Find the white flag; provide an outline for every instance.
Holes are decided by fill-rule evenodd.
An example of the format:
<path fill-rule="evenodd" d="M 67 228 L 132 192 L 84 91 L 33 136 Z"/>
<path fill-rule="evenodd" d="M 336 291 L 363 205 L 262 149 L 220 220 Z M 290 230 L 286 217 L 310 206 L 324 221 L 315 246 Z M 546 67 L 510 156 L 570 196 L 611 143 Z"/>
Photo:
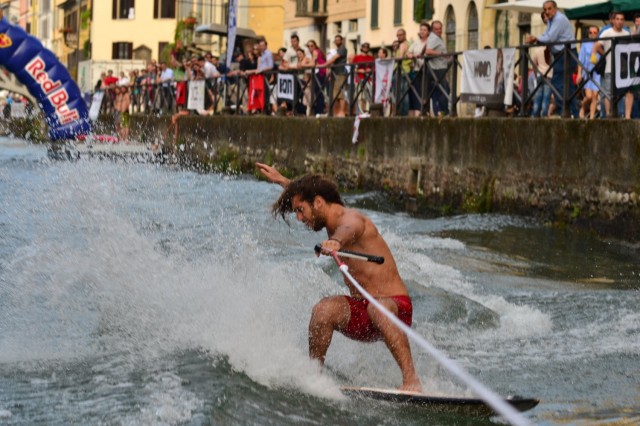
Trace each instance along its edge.
<path fill-rule="evenodd" d="M 375 103 L 381 103 L 385 105 L 389 103 L 390 94 L 392 85 L 394 60 L 388 59 L 382 60 L 377 58 L 375 61 L 375 95 L 374 99 Z"/>
<path fill-rule="evenodd" d="M 237 0 L 229 0 L 228 7 L 227 44 L 227 48 L 226 63 L 227 69 L 230 69 L 230 65 L 233 57 L 233 53 L 235 48 L 235 44 L 237 25 Z"/>
<path fill-rule="evenodd" d="M 189 80 L 187 109 L 192 110 L 204 110 L 205 100 L 205 80 L 195 80 L 190 82 Z"/>

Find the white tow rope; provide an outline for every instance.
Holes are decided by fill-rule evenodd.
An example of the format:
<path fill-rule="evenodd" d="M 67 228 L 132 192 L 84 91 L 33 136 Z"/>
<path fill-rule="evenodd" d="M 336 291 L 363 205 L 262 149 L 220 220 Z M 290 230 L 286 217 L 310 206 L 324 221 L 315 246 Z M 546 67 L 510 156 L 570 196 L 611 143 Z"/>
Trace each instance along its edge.
<path fill-rule="evenodd" d="M 348 270 L 348 266 L 342 262 L 334 250 L 331 255 L 338 265 L 341 272 L 356 288 L 364 297 L 407 335 L 424 349 L 442 365 L 461 381 L 472 389 L 476 395 L 483 400 L 510 423 L 517 426 L 529 426 L 533 424 L 501 397 L 476 379 L 455 361 L 450 359 L 395 316 L 365 290 L 353 277 Z"/>

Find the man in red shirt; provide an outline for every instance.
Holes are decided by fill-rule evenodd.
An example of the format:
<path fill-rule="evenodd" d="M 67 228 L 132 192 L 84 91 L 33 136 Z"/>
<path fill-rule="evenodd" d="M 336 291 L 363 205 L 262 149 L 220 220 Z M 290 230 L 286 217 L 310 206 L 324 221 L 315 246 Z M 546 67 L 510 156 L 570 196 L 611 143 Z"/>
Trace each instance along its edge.
<path fill-rule="evenodd" d="M 355 80 L 357 86 L 356 93 L 358 97 L 358 101 L 356 105 L 357 109 L 356 114 L 360 114 L 369 110 L 367 109 L 372 98 L 372 73 L 374 66 L 375 57 L 370 53 L 370 44 L 366 42 L 361 45 L 361 49 L 360 53 L 354 56 L 352 60 L 352 64 L 363 63 L 362 65 L 357 65 Z"/>
<path fill-rule="evenodd" d="M 113 86 L 117 83 L 119 79 L 117 77 L 113 76 L 113 72 L 112 70 L 108 70 L 107 72 L 107 76 L 104 79 L 104 86 L 108 87 Z"/>

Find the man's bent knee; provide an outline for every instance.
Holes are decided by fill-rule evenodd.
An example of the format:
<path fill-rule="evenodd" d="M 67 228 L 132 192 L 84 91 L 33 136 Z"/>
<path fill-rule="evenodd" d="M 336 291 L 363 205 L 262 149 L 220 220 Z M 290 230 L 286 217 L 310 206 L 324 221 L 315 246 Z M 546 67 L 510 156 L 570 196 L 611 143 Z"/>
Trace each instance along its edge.
<path fill-rule="evenodd" d="M 341 325 L 346 320 L 348 323 L 349 311 L 349 307 L 343 297 L 327 297 L 318 302 L 313 308 L 312 311 L 311 322 L 317 324 L 331 324 L 335 326 Z"/>

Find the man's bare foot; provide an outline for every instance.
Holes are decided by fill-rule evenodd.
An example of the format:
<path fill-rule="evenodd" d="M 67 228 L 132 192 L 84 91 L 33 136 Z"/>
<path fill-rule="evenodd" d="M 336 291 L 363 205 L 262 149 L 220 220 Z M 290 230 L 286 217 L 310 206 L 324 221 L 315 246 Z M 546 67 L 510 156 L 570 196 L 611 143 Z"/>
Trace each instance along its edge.
<path fill-rule="evenodd" d="M 418 381 L 407 383 L 403 383 L 403 385 L 398 389 L 404 391 L 409 391 L 422 393 L 422 386 L 419 380 L 416 380 Z"/>

